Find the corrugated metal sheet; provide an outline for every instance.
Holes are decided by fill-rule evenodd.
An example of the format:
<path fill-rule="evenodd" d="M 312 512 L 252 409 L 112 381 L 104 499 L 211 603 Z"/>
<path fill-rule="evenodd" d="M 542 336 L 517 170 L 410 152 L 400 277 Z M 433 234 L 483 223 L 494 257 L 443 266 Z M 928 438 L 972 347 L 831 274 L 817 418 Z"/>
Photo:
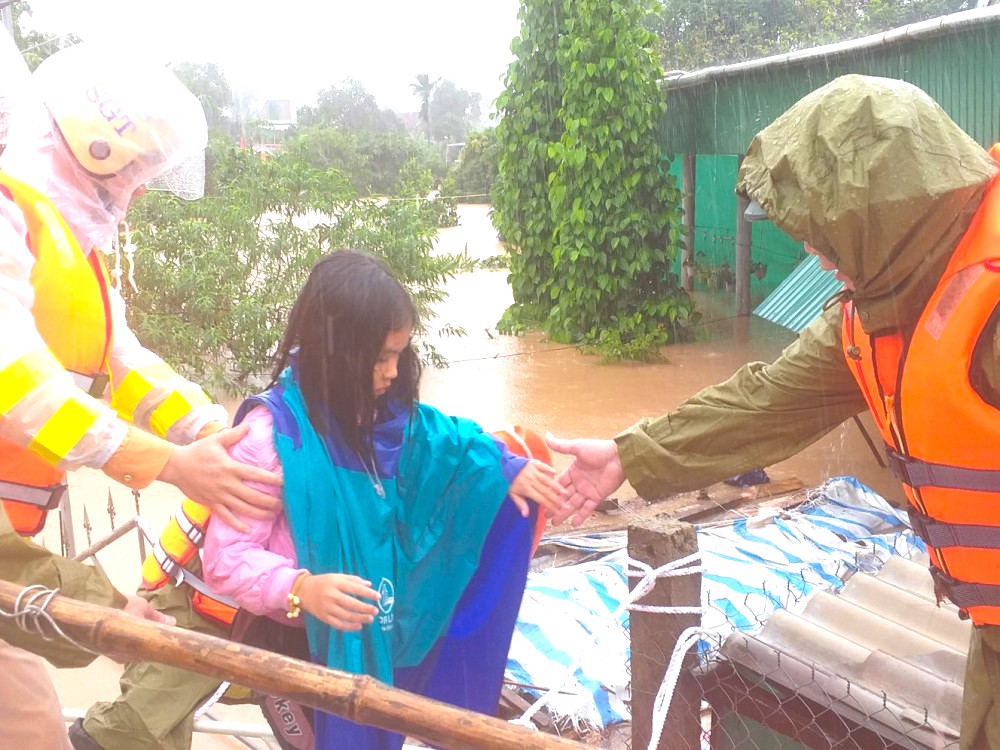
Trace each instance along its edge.
<path fill-rule="evenodd" d="M 835 278 L 833 273 L 820 268 L 819 259 L 813 255 L 808 255 L 754 311 L 755 315 L 790 329 L 798 333 L 818 316 L 827 300 L 842 288 L 842 283 Z"/>
<path fill-rule="evenodd" d="M 660 129 L 660 143 L 667 153 L 743 154 L 753 135 L 767 125 L 801 97 L 838 76 L 853 72 L 901 79 L 914 83 L 936 99 L 961 127 L 986 148 L 1000 137 L 1000 12 L 985 8 L 973 22 L 956 25 L 935 35 L 912 37 L 898 33 L 891 44 L 844 50 L 844 45 L 830 45 L 829 53 L 811 54 L 807 51 L 788 56 L 691 74 L 687 77 L 694 85 L 666 84 L 667 107 Z"/>
<path fill-rule="evenodd" d="M 964 670 L 971 628 L 970 622 L 960 620 L 954 607 L 938 607 L 926 565 L 893 556 L 877 577 L 856 573 L 839 594 L 818 591 L 799 615 L 783 610 L 776 612 L 757 636 L 735 633 L 723 643 L 722 653 L 734 663 L 764 678 L 770 685 L 795 692 L 818 705 L 830 708 L 849 723 L 869 728 L 888 741 L 907 747 L 938 748 L 958 740 Z"/>

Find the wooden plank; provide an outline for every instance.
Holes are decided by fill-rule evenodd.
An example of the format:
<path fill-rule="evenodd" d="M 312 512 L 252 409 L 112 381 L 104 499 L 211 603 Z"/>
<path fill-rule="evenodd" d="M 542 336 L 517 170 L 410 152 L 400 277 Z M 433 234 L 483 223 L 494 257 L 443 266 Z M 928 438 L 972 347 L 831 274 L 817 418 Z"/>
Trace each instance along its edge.
<path fill-rule="evenodd" d="M 158 661 L 289 699 L 350 720 L 415 737 L 434 746 L 459 749 L 506 750 L 513 747 L 523 750 L 584 749 L 582 744 L 541 733 L 388 686 L 368 676 L 345 673 L 231 641 L 128 616 L 123 612 L 56 595 L 45 609 L 55 622 L 78 643 L 120 661 Z M 13 612 L 25 587 L 6 581 L 0 581 L 0 608 Z"/>
<path fill-rule="evenodd" d="M 793 475 L 781 472 L 772 472 L 770 482 L 750 487 L 735 487 L 720 482 L 705 489 L 678 494 L 651 503 L 633 494 L 619 493 L 616 497 L 607 502 L 580 527 L 574 528 L 566 524 L 549 532 L 568 536 L 622 530 L 626 528 L 631 518 L 655 505 L 657 514 L 692 522 L 702 523 L 741 515 L 738 511 L 760 506 L 772 499 L 784 497 L 805 489 L 805 484 Z"/>

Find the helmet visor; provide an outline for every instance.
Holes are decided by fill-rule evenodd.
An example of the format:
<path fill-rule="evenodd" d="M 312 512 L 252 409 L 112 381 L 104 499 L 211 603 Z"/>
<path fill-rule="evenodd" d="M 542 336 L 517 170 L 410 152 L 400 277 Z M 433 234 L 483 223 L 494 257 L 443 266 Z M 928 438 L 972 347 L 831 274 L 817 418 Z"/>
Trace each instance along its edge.
<path fill-rule="evenodd" d="M 198 200 L 204 196 L 206 163 L 204 150 L 190 156 L 180 163 L 151 180 L 146 186 L 148 190 L 168 192 L 184 200 Z"/>

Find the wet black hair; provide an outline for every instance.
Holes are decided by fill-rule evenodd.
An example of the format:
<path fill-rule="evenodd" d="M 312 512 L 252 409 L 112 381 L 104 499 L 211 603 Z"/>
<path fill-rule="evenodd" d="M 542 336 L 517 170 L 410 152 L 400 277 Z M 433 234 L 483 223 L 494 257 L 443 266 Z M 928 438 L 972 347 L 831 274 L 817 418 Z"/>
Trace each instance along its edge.
<path fill-rule="evenodd" d="M 420 363 L 411 345 L 407 345 L 399 357 L 397 376 L 383 396 L 376 398 L 373 386 L 373 372 L 387 336 L 392 331 L 417 326 L 417 315 L 409 294 L 382 262 L 371 256 L 353 250 L 338 250 L 324 257 L 314 266 L 290 313 L 287 327 L 276 355 L 271 385 L 276 384 L 282 371 L 294 360 L 299 383 L 311 423 L 320 434 L 330 434 L 335 423 L 346 443 L 367 463 L 375 462 L 373 435 L 377 412 L 392 403 L 394 408 L 413 409 L 419 389 Z"/>

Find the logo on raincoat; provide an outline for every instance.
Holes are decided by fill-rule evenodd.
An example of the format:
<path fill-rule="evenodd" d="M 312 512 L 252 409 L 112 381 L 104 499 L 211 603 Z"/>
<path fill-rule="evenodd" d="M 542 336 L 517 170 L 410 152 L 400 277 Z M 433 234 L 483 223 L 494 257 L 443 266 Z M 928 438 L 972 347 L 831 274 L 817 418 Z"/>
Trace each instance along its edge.
<path fill-rule="evenodd" d="M 380 582 L 377 591 L 379 595 L 378 606 L 382 614 L 378 618 L 383 631 L 388 631 L 392 629 L 393 623 L 393 612 L 395 600 L 395 592 L 393 582 L 384 576 Z"/>

